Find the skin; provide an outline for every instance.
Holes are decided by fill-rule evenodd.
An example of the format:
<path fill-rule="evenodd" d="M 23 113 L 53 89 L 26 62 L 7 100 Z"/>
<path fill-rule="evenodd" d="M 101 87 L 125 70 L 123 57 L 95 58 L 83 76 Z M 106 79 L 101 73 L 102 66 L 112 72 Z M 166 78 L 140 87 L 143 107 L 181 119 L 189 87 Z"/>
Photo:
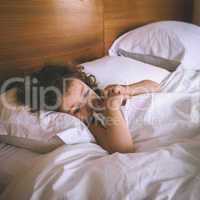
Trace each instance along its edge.
<path fill-rule="evenodd" d="M 88 118 L 92 115 L 95 109 L 94 105 L 98 105 L 103 110 L 101 111 L 107 120 L 105 126 L 99 126 L 95 123 L 88 125 L 88 129 L 89 128 L 96 139 L 97 143 L 110 153 L 118 152 L 123 153 L 129 153 L 134 152 L 134 146 L 131 135 L 129 131 L 125 121 L 122 115 L 120 108 L 122 104 L 123 100 L 135 95 L 143 94 L 149 92 L 159 92 L 160 90 L 159 84 L 152 81 L 145 80 L 134 84 L 128 85 L 110 85 L 104 89 L 103 93 L 104 95 L 104 100 L 99 102 L 97 101 L 98 95 L 84 83 L 77 79 L 71 80 L 70 86 L 67 91 L 63 96 L 62 104 L 59 111 L 68 113 L 80 119 L 81 121 L 86 122 Z"/>

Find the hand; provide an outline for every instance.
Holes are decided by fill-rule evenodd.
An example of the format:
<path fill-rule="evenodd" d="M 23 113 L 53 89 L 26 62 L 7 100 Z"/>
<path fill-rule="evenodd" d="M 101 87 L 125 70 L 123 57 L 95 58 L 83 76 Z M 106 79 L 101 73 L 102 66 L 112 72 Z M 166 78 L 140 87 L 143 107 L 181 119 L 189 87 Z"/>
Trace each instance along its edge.
<path fill-rule="evenodd" d="M 120 106 L 123 105 L 125 105 L 126 101 L 126 100 L 129 96 L 128 86 L 122 85 L 110 85 L 108 86 L 104 89 L 103 94 L 105 99 L 112 98 L 112 101 L 118 101 L 119 99 Z"/>
<path fill-rule="evenodd" d="M 119 85 L 115 84 L 116 85 L 110 85 L 105 88 L 103 92 L 105 97 L 109 97 L 118 95 L 127 96 L 129 95 L 129 90 L 128 86 L 123 85 Z"/>

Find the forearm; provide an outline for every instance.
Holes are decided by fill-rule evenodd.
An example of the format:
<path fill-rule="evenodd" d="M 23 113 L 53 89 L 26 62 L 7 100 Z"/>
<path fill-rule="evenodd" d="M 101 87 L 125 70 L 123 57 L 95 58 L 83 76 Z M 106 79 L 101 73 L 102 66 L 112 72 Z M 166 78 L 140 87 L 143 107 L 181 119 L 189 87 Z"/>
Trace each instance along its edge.
<path fill-rule="evenodd" d="M 99 126 L 98 127 L 96 123 L 94 123 L 89 127 L 91 131 L 96 139 L 97 143 L 100 145 L 109 152 L 111 153 L 116 152 L 126 153 L 130 152 L 134 152 L 134 147 L 131 135 L 121 112 L 120 108 L 123 100 L 123 96 L 121 95 L 110 96 L 108 93 L 103 103 L 103 106 L 104 110 L 102 114 L 104 115 L 103 126 Z"/>
<path fill-rule="evenodd" d="M 105 112 L 108 119 L 106 127 L 106 138 L 109 144 L 110 144 L 109 149 L 110 147 L 110 152 L 119 152 L 123 153 L 134 152 L 134 147 L 131 135 L 128 128 L 126 123 L 122 115 L 120 110 L 112 111 L 109 110 Z"/>
<path fill-rule="evenodd" d="M 120 95 L 124 96 L 126 98 L 132 96 L 138 95 L 146 93 L 155 92 L 160 92 L 160 85 L 157 83 L 153 81 L 149 80 L 144 80 L 133 84 L 127 85 L 111 85 L 107 86 L 104 90 L 104 96 L 107 97 L 113 96 Z"/>
<path fill-rule="evenodd" d="M 153 92 L 159 92 L 160 90 L 160 85 L 157 83 L 153 81 L 147 80 L 146 80 L 126 86 L 127 90 L 127 92 L 129 95 L 130 96 L 140 95 L 143 94 Z"/>
<path fill-rule="evenodd" d="M 131 136 L 128 129 L 120 110 L 116 110 L 118 111 L 106 111 L 105 116 L 106 114 L 106 127 L 104 127 L 98 126 L 94 124 L 89 127 L 91 131 L 96 139 L 97 143 L 110 153 L 119 152 L 123 153 L 134 152 L 134 148 Z"/>

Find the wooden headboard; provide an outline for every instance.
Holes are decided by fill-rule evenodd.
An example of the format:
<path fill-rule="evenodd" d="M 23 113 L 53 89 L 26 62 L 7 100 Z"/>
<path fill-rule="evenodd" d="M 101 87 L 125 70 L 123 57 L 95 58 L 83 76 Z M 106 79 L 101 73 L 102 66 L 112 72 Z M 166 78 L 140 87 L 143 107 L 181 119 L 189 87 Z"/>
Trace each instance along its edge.
<path fill-rule="evenodd" d="M 62 62 L 71 61 L 80 62 L 100 57 L 104 55 L 114 39 L 121 34 L 129 30 L 150 22 L 162 20 L 176 20 L 191 21 L 192 17 L 192 0 L 36 0 L 32 1 L 26 0 L 0 0 L 0 80 L 4 79 L 10 76 L 21 74 L 23 72 L 29 72 L 39 67 L 45 62 Z"/>
<path fill-rule="evenodd" d="M 103 5 L 101 0 L 11 0 L 1 0 L 0 5 L 0 79 L 9 76 L 22 73 L 22 71 L 31 71 L 45 62 L 58 61 L 63 61 L 69 60 L 79 62 L 102 56 L 103 54 L 103 12 Z"/>
<path fill-rule="evenodd" d="M 194 6 L 193 19 L 193 23 L 200 26 L 200 0 L 194 0 Z"/>

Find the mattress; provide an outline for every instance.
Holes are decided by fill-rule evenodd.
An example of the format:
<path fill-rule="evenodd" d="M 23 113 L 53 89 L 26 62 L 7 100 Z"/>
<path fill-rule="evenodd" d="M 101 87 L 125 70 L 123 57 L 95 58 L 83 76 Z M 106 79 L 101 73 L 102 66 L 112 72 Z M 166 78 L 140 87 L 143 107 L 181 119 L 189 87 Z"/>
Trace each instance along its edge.
<path fill-rule="evenodd" d="M 34 161 L 39 155 L 39 154 L 31 152 L 27 150 L 8 145 L 6 144 L 0 143 L 0 188 L 0 193 L 2 193 L 8 184 L 12 181 L 13 177 L 19 173 L 21 171 L 25 169 L 30 168 Z"/>

